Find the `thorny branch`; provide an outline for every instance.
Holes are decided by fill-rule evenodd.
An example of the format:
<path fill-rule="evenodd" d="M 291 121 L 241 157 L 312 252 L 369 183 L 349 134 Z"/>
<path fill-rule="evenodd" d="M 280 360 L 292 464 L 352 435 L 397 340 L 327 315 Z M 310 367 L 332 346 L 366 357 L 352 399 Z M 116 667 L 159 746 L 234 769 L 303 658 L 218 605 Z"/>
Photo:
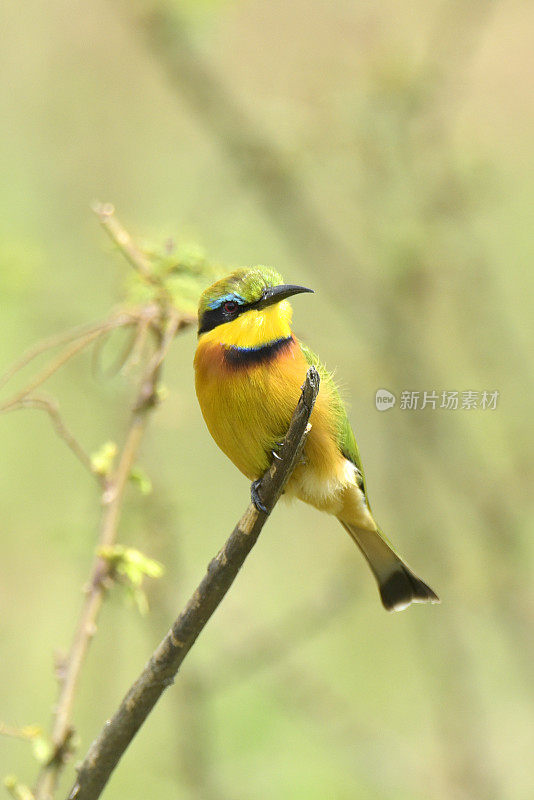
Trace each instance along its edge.
<path fill-rule="evenodd" d="M 312 366 L 308 372 L 301 396 L 282 446 L 268 471 L 264 475 L 257 488 L 266 512 L 260 511 L 251 503 L 220 552 L 210 563 L 203 579 L 131 688 L 112 718 L 107 720 L 101 732 L 90 748 L 79 770 L 78 778 L 69 794 L 69 800 L 97 800 L 126 749 L 166 688 L 173 683 L 176 673 L 199 635 L 227 592 L 256 541 L 264 524 L 280 496 L 300 455 L 309 427 L 309 420 L 319 388 L 319 375 Z"/>
<path fill-rule="evenodd" d="M 162 365 L 177 332 L 195 321 L 194 315 L 179 312 L 165 291 L 163 279 L 150 273 L 151 264 L 114 216 L 113 206 L 99 203 L 94 209 L 104 227 L 132 265 L 144 279 L 162 289 L 152 301 L 132 309 L 122 310 L 103 322 L 82 326 L 50 338 L 28 350 L 0 379 L 0 388 L 38 357 L 58 347 L 63 348 L 16 393 L 0 404 L 0 413 L 30 408 L 42 410 L 48 414 L 56 431 L 83 465 L 98 481 L 101 487 L 102 514 L 96 552 L 115 544 L 122 508 L 125 489 L 135 463 L 140 443 L 146 428 L 150 411 L 158 402 L 158 385 Z M 145 362 L 132 410 L 129 424 L 116 469 L 105 475 L 98 474 L 89 456 L 62 418 L 57 400 L 35 391 L 75 356 L 93 344 L 97 345 L 116 328 L 134 327 L 133 352 L 128 355 L 128 366 L 137 365 L 141 360 Z M 61 772 L 72 751 L 72 710 L 79 677 L 89 644 L 95 632 L 99 613 L 106 591 L 113 579 L 108 561 L 98 555 L 94 560 L 85 591 L 85 597 L 68 655 L 58 666 L 59 696 L 54 709 L 51 734 L 52 754 L 39 773 L 33 794 L 25 787 L 19 787 L 36 800 L 52 800 Z M 153 349 L 152 355 L 145 355 L 149 336 Z"/>
<path fill-rule="evenodd" d="M 86 595 L 68 656 L 59 671 L 60 692 L 54 712 L 51 736 L 53 748 L 53 755 L 38 776 L 34 794 L 36 800 L 50 800 L 54 793 L 62 769 L 70 754 L 70 742 L 73 732 L 71 717 L 77 684 L 88 647 L 95 632 L 99 614 L 105 594 L 110 582 L 109 565 L 105 558 L 98 556 L 94 560 L 86 589 Z M 130 423 L 115 472 L 104 480 L 102 499 L 103 507 L 97 549 L 113 545 L 116 541 L 125 488 L 135 462 L 140 444 L 148 422 L 148 413 L 157 403 L 158 380 L 162 364 L 176 333 L 184 323 L 178 311 L 170 310 L 167 321 L 157 347 L 142 376 L 133 408 Z"/>
<path fill-rule="evenodd" d="M 96 630 L 96 624 L 109 580 L 109 566 L 105 559 L 98 556 L 94 561 L 86 591 L 86 596 L 68 657 L 61 672 L 59 697 L 55 710 L 51 739 L 54 747 L 54 756 L 40 773 L 35 792 L 36 800 L 45 800 L 51 796 L 56 786 L 60 771 L 67 755 L 66 750 L 72 730 L 70 720 L 79 675 L 88 646 Z M 125 487 L 136 459 L 140 443 L 148 421 L 147 411 L 157 403 L 157 385 L 160 368 L 180 322 L 177 314 L 171 316 L 162 339 L 141 380 L 129 427 L 115 474 L 108 478 L 102 497 L 103 509 L 97 549 L 113 545 L 116 540 Z"/>

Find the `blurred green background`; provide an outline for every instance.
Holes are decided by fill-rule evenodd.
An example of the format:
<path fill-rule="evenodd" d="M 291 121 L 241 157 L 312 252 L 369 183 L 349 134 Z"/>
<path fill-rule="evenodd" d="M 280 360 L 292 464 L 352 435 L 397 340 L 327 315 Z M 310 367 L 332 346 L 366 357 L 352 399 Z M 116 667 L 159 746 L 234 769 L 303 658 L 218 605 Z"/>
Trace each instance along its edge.
<path fill-rule="evenodd" d="M 140 241 L 198 243 L 214 261 L 230 265 L 270 264 L 289 281 L 314 287 L 316 296 L 295 299 L 295 329 L 335 371 L 349 401 L 376 517 L 410 563 L 441 595 L 442 605 L 386 615 L 364 561 L 336 521 L 303 506 L 279 504 L 232 590 L 187 659 L 180 676 L 133 743 L 107 789 L 106 797 L 218 800 L 526 800 L 532 798 L 534 616 L 531 445 L 534 160 L 533 155 L 534 5 L 516 0 L 457 2 L 215 1 L 30 0 L 1 7 L 0 285 L 2 370 L 38 339 L 104 316 L 120 301 L 128 266 L 110 245 L 89 208 L 94 198 L 113 202 L 130 233 Z M 194 332 L 177 337 L 164 376 L 170 395 L 154 416 L 140 458 L 155 487 L 148 498 L 129 490 L 119 538 L 167 564 L 166 576 L 148 587 L 152 613 L 142 619 L 116 589 L 106 603 L 80 685 L 74 716 L 83 752 L 148 657 L 248 502 L 248 483 L 216 448 L 205 429 L 193 391 Z M 22 411 L 0 418 L 2 539 L 0 570 L 0 720 L 7 725 L 48 724 L 56 692 L 52 653 L 68 647 L 91 558 L 100 514 L 97 489 L 38 411 Z M 133 388 L 124 377 L 98 375 L 86 353 L 50 382 L 66 418 L 89 452 L 124 435 Z M 500 392 L 496 410 L 375 410 L 376 389 Z M 1 738 L 0 769 L 32 784 L 37 768 L 27 744 Z"/>

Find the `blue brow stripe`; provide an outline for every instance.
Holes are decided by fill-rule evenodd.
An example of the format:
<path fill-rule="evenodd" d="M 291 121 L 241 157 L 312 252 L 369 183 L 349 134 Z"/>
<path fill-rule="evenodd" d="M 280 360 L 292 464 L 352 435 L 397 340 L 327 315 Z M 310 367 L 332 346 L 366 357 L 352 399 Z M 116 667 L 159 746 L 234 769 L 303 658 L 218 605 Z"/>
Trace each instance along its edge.
<path fill-rule="evenodd" d="M 233 293 L 229 293 L 229 294 L 219 297 L 207 306 L 211 309 L 215 309 L 220 307 L 226 302 L 232 301 L 236 302 L 240 304 L 244 304 L 244 299 L 240 295 Z"/>

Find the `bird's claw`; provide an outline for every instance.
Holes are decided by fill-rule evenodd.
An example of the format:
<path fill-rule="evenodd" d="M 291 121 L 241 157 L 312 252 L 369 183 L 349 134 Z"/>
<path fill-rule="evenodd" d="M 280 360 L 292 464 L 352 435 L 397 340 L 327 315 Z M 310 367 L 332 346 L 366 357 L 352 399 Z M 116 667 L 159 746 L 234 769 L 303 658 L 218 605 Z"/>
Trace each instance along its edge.
<path fill-rule="evenodd" d="M 284 440 L 280 440 L 282 441 L 275 441 L 274 444 L 273 448 L 271 450 L 271 454 L 274 459 L 278 461 L 282 461 L 282 457 L 279 453 L 279 449 L 280 451 L 282 449 L 284 444 Z"/>
<path fill-rule="evenodd" d="M 258 490 L 261 481 L 259 479 L 252 482 L 251 487 L 251 498 L 253 503 L 258 510 L 266 514 L 269 513 L 267 509 L 260 499 Z"/>

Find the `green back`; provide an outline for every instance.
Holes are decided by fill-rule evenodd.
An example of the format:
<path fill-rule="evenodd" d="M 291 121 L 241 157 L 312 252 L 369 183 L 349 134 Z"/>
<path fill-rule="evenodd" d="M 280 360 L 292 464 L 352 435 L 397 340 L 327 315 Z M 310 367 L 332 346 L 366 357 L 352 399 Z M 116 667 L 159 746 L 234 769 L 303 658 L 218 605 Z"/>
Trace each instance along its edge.
<path fill-rule="evenodd" d="M 320 361 L 317 355 L 312 352 L 308 347 L 301 342 L 299 342 L 302 351 L 309 365 L 315 367 L 318 371 L 322 382 L 323 382 L 331 388 L 334 405 L 334 410 L 337 426 L 337 440 L 339 448 L 342 454 L 356 466 L 361 476 L 361 481 L 360 486 L 366 495 L 365 477 L 355 437 L 348 419 L 345 407 L 332 375 Z"/>

